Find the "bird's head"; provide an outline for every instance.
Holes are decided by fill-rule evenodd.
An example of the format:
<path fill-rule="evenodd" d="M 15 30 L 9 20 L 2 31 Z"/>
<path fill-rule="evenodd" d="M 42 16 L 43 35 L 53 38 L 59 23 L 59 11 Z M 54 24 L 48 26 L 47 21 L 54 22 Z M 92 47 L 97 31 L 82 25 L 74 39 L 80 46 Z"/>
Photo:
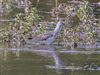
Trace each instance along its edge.
<path fill-rule="evenodd" d="M 62 26 L 65 25 L 65 19 L 60 19 L 58 23 Z"/>

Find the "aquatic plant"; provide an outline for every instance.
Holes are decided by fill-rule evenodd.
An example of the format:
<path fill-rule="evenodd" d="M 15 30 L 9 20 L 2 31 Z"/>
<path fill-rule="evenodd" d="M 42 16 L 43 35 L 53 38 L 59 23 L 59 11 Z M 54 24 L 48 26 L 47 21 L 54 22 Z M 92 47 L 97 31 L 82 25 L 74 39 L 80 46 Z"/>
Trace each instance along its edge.
<path fill-rule="evenodd" d="M 21 13 L 17 14 L 15 19 L 16 19 L 17 26 L 22 26 L 24 31 L 24 35 L 25 34 L 29 32 L 33 30 L 31 29 L 34 27 L 36 27 L 36 26 L 41 19 L 41 17 L 38 13 L 38 10 L 36 8 L 32 8 L 30 12 L 25 14 Z"/>
<path fill-rule="evenodd" d="M 93 8 L 91 7 L 89 2 L 87 1 L 83 1 L 79 3 L 66 3 L 68 4 L 63 3 L 58 6 L 59 7 L 54 8 L 52 12 L 54 18 L 55 17 L 59 16 L 59 18 L 64 18 L 65 22 L 66 25 L 63 27 L 61 36 L 60 37 L 63 41 L 65 45 L 66 46 L 71 45 L 69 46 L 74 46 L 75 43 L 80 44 L 87 44 L 85 43 L 90 44 L 95 44 L 96 40 L 96 36 L 94 32 L 93 32 L 95 27 L 96 27 L 100 28 L 100 24 L 99 26 L 97 22 L 95 25 L 96 20 L 95 22 L 96 19 L 93 12 Z M 64 17 L 60 17 L 63 13 Z"/>
<path fill-rule="evenodd" d="M 36 8 L 32 8 L 29 13 L 19 13 L 15 15 L 15 17 L 14 22 L 9 22 L 8 24 L 10 25 L 5 27 L 4 26 L 5 30 L 2 34 L 2 39 L 6 42 L 10 42 L 14 44 L 12 45 L 16 44 L 15 45 L 19 44 L 19 46 L 21 42 L 25 41 L 25 37 L 26 39 L 31 33 L 32 35 L 36 33 L 37 31 L 34 31 L 34 27 L 35 29 L 38 25 L 38 22 L 41 20 L 41 16 L 38 14 L 38 10 Z M 40 31 L 42 33 L 44 31 L 43 26 L 42 26 L 38 27 L 38 34 Z"/>

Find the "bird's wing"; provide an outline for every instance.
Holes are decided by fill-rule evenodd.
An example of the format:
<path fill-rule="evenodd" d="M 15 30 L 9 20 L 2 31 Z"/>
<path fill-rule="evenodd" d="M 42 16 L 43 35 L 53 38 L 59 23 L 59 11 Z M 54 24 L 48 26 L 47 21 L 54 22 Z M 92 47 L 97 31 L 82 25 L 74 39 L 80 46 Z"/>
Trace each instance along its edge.
<path fill-rule="evenodd" d="M 54 35 L 52 34 L 46 34 L 48 35 L 43 35 L 40 40 L 46 40 Z"/>

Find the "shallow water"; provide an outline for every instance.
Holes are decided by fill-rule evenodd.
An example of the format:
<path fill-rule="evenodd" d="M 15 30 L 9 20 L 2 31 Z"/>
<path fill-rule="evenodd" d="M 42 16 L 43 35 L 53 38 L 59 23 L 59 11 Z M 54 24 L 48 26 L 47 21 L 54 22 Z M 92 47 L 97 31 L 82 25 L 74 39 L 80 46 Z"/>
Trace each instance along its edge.
<path fill-rule="evenodd" d="M 68 49 L 64 50 L 63 48 L 61 51 L 60 47 L 55 46 L 41 45 L 27 45 L 20 48 L 0 48 L 0 59 L 1 57 L 0 64 L 0 75 L 99 75 L 100 73 L 100 53 L 99 49 L 88 50 L 84 49 L 76 49 L 72 50 Z"/>

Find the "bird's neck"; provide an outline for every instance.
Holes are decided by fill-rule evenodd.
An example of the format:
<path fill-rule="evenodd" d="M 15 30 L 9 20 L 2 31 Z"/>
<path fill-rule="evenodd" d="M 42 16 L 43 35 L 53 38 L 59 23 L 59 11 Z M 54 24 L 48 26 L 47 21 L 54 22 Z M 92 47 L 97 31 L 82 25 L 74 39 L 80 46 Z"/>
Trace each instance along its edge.
<path fill-rule="evenodd" d="M 60 32 L 62 24 L 61 22 L 58 22 L 55 29 L 54 30 L 54 36 L 58 34 Z"/>

